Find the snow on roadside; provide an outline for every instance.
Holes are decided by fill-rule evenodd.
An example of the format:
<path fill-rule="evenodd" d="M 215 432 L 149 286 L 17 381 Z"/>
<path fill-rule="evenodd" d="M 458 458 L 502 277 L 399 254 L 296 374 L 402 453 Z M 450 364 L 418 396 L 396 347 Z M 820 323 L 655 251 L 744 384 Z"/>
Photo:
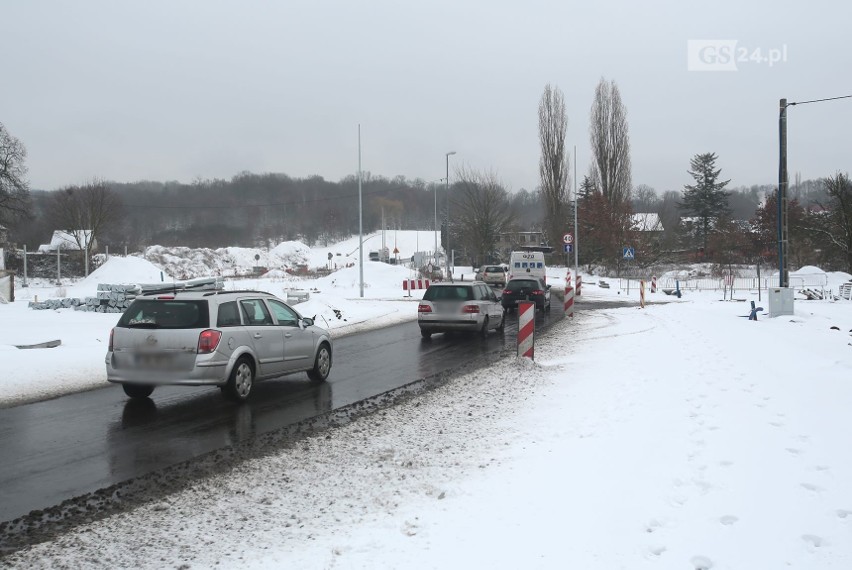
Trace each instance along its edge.
<path fill-rule="evenodd" d="M 831 329 L 852 320 L 852 304 L 810 304 L 794 317 L 748 321 L 740 315 L 744 304 L 714 301 L 715 294 L 703 294 L 684 302 L 579 313 L 574 321 L 561 321 L 538 343 L 536 363 L 508 358 L 491 368 L 468 374 L 406 403 L 306 439 L 272 457 L 254 460 L 155 503 L 82 527 L 51 542 L 31 547 L 7 560 L 14 567 L 65 567 L 416 568 L 847 568 L 852 566 L 852 459 L 846 450 L 852 419 L 846 408 L 852 399 L 852 351 L 847 330 Z"/>

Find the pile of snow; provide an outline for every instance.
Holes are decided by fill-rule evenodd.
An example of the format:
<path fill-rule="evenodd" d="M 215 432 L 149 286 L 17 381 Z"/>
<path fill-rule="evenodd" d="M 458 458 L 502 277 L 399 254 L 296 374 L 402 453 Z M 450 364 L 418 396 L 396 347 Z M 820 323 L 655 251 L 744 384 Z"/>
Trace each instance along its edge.
<path fill-rule="evenodd" d="M 306 266 L 310 269 L 328 269 L 333 270 L 357 265 L 359 260 L 360 241 L 358 235 L 345 240 L 311 248 L 301 242 L 295 241 L 282 242 L 272 248 L 252 248 L 230 247 L 214 249 L 202 248 L 149 246 L 139 255 L 179 279 L 187 279 L 212 276 L 241 277 L 252 275 L 256 267 L 265 267 L 277 277 L 300 266 Z M 400 263 L 411 258 L 418 251 L 433 252 L 436 236 L 434 231 L 401 230 L 385 232 L 383 240 L 381 231 L 365 235 L 363 239 L 365 264 L 370 251 L 377 251 L 384 245 Z"/>
<path fill-rule="evenodd" d="M 255 267 L 286 269 L 306 264 L 310 256 L 310 248 L 299 242 L 284 242 L 272 249 L 231 247 L 214 249 L 202 248 L 150 246 L 142 252 L 141 257 L 155 264 L 179 279 L 187 279 L 212 276 L 243 276 L 252 274 Z"/>

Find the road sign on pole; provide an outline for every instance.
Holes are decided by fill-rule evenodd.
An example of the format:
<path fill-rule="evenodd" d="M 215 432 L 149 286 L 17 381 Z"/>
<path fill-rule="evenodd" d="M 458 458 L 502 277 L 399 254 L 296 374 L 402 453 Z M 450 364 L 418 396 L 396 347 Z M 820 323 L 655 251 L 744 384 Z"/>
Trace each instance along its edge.
<path fill-rule="evenodd" d="M 632 247 L 624 247 L 623 250 L 623 258 L 626 259 L 635 259 L 635 249 Z"/>
<path fill-rule="evenodd" d="M 563 243 L 566 244 L 572 244 L 574 240 L 573 238 L 573 234 L 569 233 L 567 233 L 563 235 Z"/>
<path fill-rule="evenodd" d="M 564 243 L 563 248 L 564 253 L 571 253 L 573 250 L 573 245 L 571 244 L 565 244 Z"/>

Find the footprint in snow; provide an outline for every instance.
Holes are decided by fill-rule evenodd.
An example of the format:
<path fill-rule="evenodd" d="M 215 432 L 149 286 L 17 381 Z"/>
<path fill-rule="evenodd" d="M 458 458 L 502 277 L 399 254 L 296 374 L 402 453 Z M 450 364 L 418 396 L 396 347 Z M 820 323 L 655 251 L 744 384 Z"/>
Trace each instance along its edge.
<path fill-rule="evenodd" d="M 709 570 L 713 567 L 713 563 L 708 557 L 702 556 L 694 556 L 690 561 L 693 566 L 694 570 Z"/>
<path fill-rule="evenodd" d="M 799 484 L 805 489 L 810 492 L 816 494 L 820 494 L 824 489 L 820 486 L 809 483 L 803 483 Z"/>
<path fill-rule="evenodd" d="M 802 539 L 809 547 L 809 549 L 820 548 L 825 543 L 821 537 L 813 535 L 802 535 Z"/>
<path fill-rule="evenodd" d="M 843 509 L 837 509 L 836 513 L 839 519 L 846 520 L 852 521 L 852 511 Z"/>
<path fill-rule="evenodd" d="M 728 515 L 724 516 L 719 519 L 720 523 L 726 526 L 731 526 L 735 524 L 739 520 L 738 517 L 731 515 Z"/>

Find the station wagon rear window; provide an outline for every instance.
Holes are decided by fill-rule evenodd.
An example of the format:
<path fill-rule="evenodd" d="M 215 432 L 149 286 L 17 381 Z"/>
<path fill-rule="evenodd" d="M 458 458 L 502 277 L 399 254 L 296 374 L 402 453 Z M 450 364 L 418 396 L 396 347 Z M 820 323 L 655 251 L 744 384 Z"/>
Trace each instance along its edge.
<path fill-rule="evenodd" d="M 473 292 L 471 287 L 467 286 L 437 286 L 428 288 L 422 299 L 429 301 L 462 301 L 473 300 Z"/>
<path fill-rule="evenodd" d="M 209 314 L 207 301 L 199 300 L 176 300 L 136 299 L 122 316 L 116 326 L 127 328 L 174 329 L 192 329 L 209 327 Z"/>

